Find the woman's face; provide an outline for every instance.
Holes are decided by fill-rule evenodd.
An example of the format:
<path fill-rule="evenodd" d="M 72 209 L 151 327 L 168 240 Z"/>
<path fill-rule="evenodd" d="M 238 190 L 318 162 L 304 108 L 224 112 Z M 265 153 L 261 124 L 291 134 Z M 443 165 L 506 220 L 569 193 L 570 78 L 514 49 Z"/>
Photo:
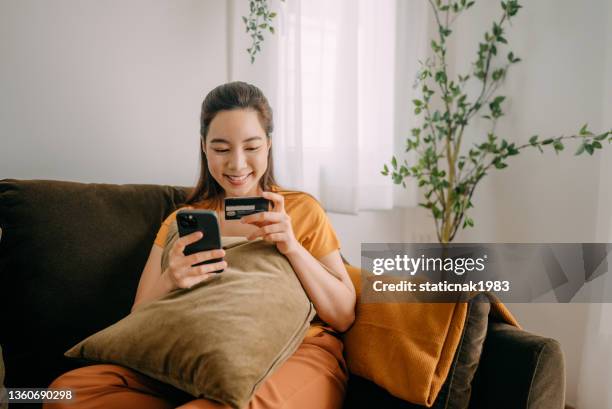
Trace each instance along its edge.
<path fill-rule="evenodd" d="M 203 149 L 207 157 L 209 171 L 214 178 L 224 189 L 226 197 L 239 196 L 257 196 L 262 193 L 258 182 L 267 169 L 267 161 L 270 144 L 265 132 L 261 125 L 256 111 L 249 109 L 236 109 L 218 112 L 211 122 Z"/>

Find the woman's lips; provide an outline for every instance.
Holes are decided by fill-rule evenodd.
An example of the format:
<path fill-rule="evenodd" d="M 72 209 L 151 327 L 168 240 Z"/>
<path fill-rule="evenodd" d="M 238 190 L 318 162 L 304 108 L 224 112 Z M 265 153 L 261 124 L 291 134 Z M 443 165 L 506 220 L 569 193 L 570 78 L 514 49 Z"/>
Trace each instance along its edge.
<path fill-rule="evenodd" d="M 248 174 L 242 176 L 224 175 L 224 176 L 231 184 L 237 186 L 244 185 L 249 177 L 251 176 L 252 172 Z"/>

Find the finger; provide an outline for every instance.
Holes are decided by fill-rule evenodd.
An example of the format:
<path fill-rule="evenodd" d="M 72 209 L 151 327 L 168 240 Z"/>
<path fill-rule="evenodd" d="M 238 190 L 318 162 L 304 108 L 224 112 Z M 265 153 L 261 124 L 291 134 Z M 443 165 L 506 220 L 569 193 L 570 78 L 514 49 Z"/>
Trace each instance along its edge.
<path fill-rule="evenodd" d="M 285 227 L 283 224 L 279 223 L 274 223 L 276 224 L 272 224 L 264 226 L 260 228 L 247 237 L 248 240 L 252 240 L 258 237 L 262 237 L 266 235 L 267 234 L 273 233 L 284 232 L 285 231 Z"/>
<path fill-rule="evenodd" d="M 258 212 L 260 213 L 255 213 L 241 218 L 241 223 L 249 223 L 259 225 L 267 225 L 273 223 L 277 223 L 283 220 L 285 216 L 281 213 L 273 212 Z"/>
<path fill-rule="evenodd" d="M 252 241 L 250 240 L 255 240 L 256 238 L 264 236 L 264 234 L 261 229 L 259 229 L 249 235 L 248 237 L 247 235 L 247 240 Z"/>
<path fill-rule="evenodd" d="M 181 237 L 175 241 L 173 248 L 178 253 L 182 253 L 186 246 L 192 243 L 196 242 L 203 237 L 203 232 L 197 231 L 192 233 L 185 236 Z"/>
<path fill-rule="evenodd" d="M 215 250 L 204 251 L 192 254 L 192 255 L 185 257 L 184 266 L 191 266 L 198 263 L 212 259 L 221 258 L 225 256 L 225 250 L 221 249 L 213 249 Z"/>
<path fill-rule="evenodd" d="M 208 280 L 216 275 L 215 273 L 210 272 L 208 273 L 202 274 L 200 275 L 187 278 L 184 279 L 182 283 L 185 289 L 186 288 L 190 288 L 204 281 Z"/>
<path fill-rule="evenodd" d="M 264 237 L 264 240 L 272 242 L 280 242 L 285 241 L 285 239 L 286 235 L 283 233 L 274 233 L 270 234 L 266 234 Z"/>
<path fill-rule="evenodd" d="M 283 212 L 285 211 L 284 206 L 284 196 L 281 195 L 277 193 L 270 192 L 264 191 L 261 196 L 272 201 L 273 205 L 273 207 L 272 211 L 275 212 Z"/>
<path fill-rule="evenodd" d="M 204 264 L 194 267 L 190 268 L 187 272 L 187 277 L 195 277 L 221 270 L 224 270 L 227 266 L 227 262 L 224 260 L 214 263 Z"/>

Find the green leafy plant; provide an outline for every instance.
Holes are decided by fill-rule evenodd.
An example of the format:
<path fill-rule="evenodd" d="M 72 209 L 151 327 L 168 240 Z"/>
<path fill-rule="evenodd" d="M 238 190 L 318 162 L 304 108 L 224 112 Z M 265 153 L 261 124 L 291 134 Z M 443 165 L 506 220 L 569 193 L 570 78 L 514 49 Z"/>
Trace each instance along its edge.
<path fill-rule="evenodd" d="M 543 153 L 545 149 L 552 149 L 557 153 L 565 149 L 564 140 L 575 139 L 580 143 L 575 155 L 586 153 L 592 155 L 597 149 L 601 149 L 604 141 L 612 142 L 612 130 L 596 134 L 591 132 L 585 123 L 576 134 L 543 138 L 533 134 L 528 142 L 520 145 L 502 138 L 495 133 L 495 125 L 498 119 L 504 115 L 503 106 L 506 97 L 495 94 L 506 76 L 510 67 L 522 61 L 510 50 L 504 57 L 500 57 L 502 47 L 508 47 L 504 28 L 522 7 L 517 0 L 501 1 L 501 16 L 484 34 L 484 41 L 479 42 L 477 56 L 470 73 L 453 79 L 449 77 L 446 59 L 447 51 L 447 40 L 452 34 L 452 25 L 456 18 L 474 5 L 475 1 L 463 0 L 428 0 L 433 10 L 438 29 L 438 36 L 430 42 L 434 57 L 423 63 L 416 82 L 423 96 L 413 101 L 415 114 L 423 117 L 423 125 L 412 129 L 411 134 L 406 140 L 405 152 L 416 152 L 416 162 L 410 165 L 405 159 L 401 164 L 394 155 L 390 164 L 385 164 L 381 173 L 392 178 L 394 183 L 406 187 L 405 178 L 416 178 L 419 187 L 424 189 L 424 201 L 418 204 L 430 210 L 434 219 L 438 241 L 442 243 L 451 242 L 460 228 L 474 227 L 474 221 L 468 214 L 468 209 L 473 207 L 472 199 L 476 186 L 491 170 L 507 168 L 507 158 L 520 154 L 525 149 L 534 148 Z M 470 122 L 478 114 L 492 123 L 484 141 L 462 150 L 462 140 Z M 478 96 L 471 99 L 464 90 L 468 81 L 478 81 Z"/>
<path fill-rule="evenodd" d="M 264 33 L 268 30 L 271 34 L 275 34 L 275 30 L 272 23 L 277 14 L 269 10 L 268 0 L 249 0 L 250 13 L 248 17 L 242 15 L 242 19 L 245 25 L 247 34 L 251 37 L 252 43 L 251 47 L 247 49 L 251 62 L 254 63 L 256 54 L 261 51 L 264 38 Z"/>

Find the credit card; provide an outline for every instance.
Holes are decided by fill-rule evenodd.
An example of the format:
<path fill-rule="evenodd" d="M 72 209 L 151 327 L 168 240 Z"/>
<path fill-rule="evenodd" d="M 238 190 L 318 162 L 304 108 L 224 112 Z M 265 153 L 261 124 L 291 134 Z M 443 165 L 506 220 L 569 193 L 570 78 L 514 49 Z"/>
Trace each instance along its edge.
<path fill-rule="evenodd" d="M 245 216 L 255 213 L 264 212 L 269 210 L 270 203 L 271 201 L 262 197 L 234 197 L 224 199 L 225 217 L 226 220 L 237 220 Z"/>

